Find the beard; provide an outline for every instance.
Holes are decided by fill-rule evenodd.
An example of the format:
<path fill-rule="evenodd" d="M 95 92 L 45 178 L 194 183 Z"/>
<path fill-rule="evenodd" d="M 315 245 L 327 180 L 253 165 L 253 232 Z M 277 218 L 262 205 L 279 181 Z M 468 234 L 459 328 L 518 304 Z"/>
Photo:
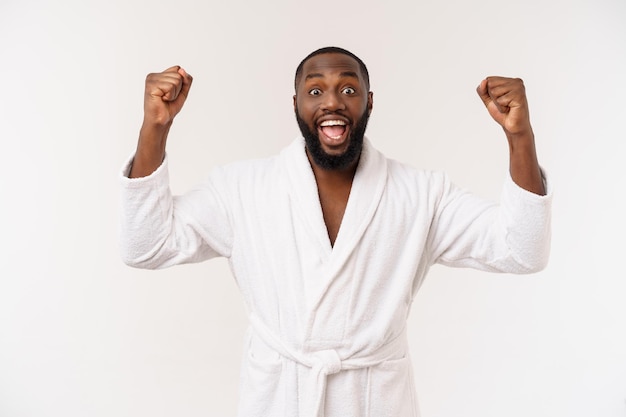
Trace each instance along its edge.
<path fill-rule="evenodd" d="M 310 156 L 316 165 L 325 170 L 341 170 L 348 167 L 359 158 L 363 147 L 364 136 L 368 122 L 369 116 L 368 108 L 366 109 L 359 119 L 348 137 L 348 147 L 344 153 L 339 155 L 331 155 L 325 152 L 322 148 L 317 130 L 312 131 L 306 123 L 300 116 L 296 108 L 295 113 L 298 125 L 305 141 L 306 148 Z"/>

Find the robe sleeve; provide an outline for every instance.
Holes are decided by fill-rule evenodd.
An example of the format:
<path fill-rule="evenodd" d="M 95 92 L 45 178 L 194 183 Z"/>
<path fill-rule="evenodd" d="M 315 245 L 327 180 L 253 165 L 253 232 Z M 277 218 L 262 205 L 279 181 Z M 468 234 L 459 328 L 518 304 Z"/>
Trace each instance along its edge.
<path fill-rule="evenodd" d="M 224 190 L 226 189 L 217 170 L 202 184 L 181 196 L 172 196 L 169 183 L 168 161 L 167 156 L 161 166 L 149 176 L 141 178 L 127 178 L 132 162 L 132 156 L 125 164 L 121 172 L 120 225 L 120 251 L 122 259 L 127 265 L 140 268 L 153 269 L 163 268 L 178 264 L 197 262 L 219 256 L 229 257 L 232 244 L 232 229 Z"/>
<path fill-rule="evenodd" d="M 551 212 L 552 190 L 543 170 L 542 171 L 547 193 L 544 197 L 527 191 L 515 184 L 510 175 L 506 177 L 499 204 L 482 199 L 452 184 L 446 176 L 443 181 L 442 192 L 431 229 L 431 245 L 434 262 L 455 267 L 467 267 L 494 272 L 503 272 L 520 274 L 537 272 L 546 267 L 549 258 L 551 234 Z"/>

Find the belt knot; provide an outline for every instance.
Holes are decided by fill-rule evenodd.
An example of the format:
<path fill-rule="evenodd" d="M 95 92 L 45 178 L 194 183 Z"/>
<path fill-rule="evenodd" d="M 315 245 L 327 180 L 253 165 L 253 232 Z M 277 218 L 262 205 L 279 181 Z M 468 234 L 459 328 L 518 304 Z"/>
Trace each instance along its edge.
<path fill-rule="evenodd" d="M 317 368 L 320 372 L 326 375 L 329 375 L 337 373 L 341 370 L 342 363 L 340 358 L 338 354 L 335 350 L 329 349 L 315 352 L 312 355 L 313 368 Z"/>

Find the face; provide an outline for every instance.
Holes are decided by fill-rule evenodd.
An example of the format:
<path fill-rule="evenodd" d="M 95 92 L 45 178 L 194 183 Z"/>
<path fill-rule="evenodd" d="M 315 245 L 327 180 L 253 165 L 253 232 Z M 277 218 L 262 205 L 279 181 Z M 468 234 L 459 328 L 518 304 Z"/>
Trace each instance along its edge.
<path fill-rule="evenodd" d="M 298 123 L 305 140 L 308 155 L 312 162 L 321 168 L 329 170 L 344 169 L 356 164 L 360 155 L 364 135 L 372 105 L 372 94 L 368 90 L 357 61 L 346 55 L 338 53 L 328 53 L 315 56 L 305 62 L 294 98 L 294 106 Z"/>

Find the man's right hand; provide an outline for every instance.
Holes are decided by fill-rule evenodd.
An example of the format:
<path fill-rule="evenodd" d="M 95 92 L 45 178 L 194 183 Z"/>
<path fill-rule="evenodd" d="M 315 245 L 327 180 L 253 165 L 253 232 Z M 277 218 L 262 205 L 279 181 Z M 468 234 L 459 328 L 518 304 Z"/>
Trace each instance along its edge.
<path fill-rule="evenodd" d="M 192 77 L 184 69 L 179 66 L 173 66 L 160 73 L 151 73 L 146 77 L 144 101 L 144 125 L 166 126 L 172 122 L 174 118 L 181 110 L 188 95 L 192 82 Z"/>
<path fill-rule="evenodd" d="M 148 176 L 160 166 L 165 156 L 165 150 L 168 133 L 174 118 L 181 110 L 188 95 L 192 82 L 192 77 L 183 69 L 179 66 L 174 66 L 162 72 L 149 74 L 146 78 L 144 98 L 144 118 L 139 137 L 137 149 L 129 175 L 130 178 L 143 177 Z"/>

